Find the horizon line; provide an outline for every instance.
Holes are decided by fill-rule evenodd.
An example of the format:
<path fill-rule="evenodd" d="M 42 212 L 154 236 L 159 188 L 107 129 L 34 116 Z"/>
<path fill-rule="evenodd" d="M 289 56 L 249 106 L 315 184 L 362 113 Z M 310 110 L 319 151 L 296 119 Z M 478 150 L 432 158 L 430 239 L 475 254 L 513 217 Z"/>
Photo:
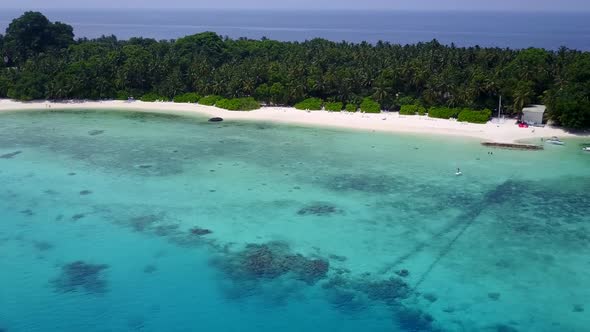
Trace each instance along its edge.
<path fill-rule="evenodd" d="M 188 10 L 223 11 L 254 11 L 277 12 L 299 11 L 300 12 L 401 12 L 428 13 L 517 13 L 521 14 L 532 13 L 544 13 L 548 14 L 555 13 L 563 14 L 567 13 L 572 14 L 590 14 L 590 9 L 566 9 L 562 10 L 558 9 L 539 9 L 535 10 L 517 9 L 429 9 L 389 8 L 342 8 L 338 9 L 320 8 L 268 8 L 234 7 L 230 8 L 220 7 L 168 7 L 164 8 L 158 7 L 89 7 L 85 8 L 77 7 L 47 7 L 43 8 L 35 7 L 28 8 L 28 7 L 21 8 L 9 7 L 4 8 L 0 7 L 0 9 L 9 10 L 36 11 L 67 10 L 76 11 L 111 10 L 160 10 L 165 11 Z"/>

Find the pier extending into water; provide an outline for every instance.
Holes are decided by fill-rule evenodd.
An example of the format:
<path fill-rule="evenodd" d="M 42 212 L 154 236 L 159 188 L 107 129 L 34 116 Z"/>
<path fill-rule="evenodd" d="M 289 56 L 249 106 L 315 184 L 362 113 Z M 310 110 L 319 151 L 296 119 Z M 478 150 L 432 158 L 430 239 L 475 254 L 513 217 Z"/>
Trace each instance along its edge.
<path fill-rule="evenodd" d="M 544 148 L 543 146 L 539 145 L 530 144 L 516 143 L 512 143 L 490 142 L 482 142 L 481 144 L 488 147 L 502 148 L 507 149 L 528 150 L 543 150 Z"/>

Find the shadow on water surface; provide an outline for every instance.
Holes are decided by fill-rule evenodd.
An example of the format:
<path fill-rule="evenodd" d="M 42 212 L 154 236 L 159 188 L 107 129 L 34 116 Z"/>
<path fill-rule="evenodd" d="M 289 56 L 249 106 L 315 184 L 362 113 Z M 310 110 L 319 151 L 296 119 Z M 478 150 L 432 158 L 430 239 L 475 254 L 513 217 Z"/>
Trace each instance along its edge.
<path fill-rule="evenodd" d="M 578 229 L 568 229 L 560 230 L 554 229 L 550 223 L 540 225 L 526 216 L 530 209 L 537 209 L 541 206 L 559 206 L 557 215 L 552 214 L 556 211 L 546 208 L 543 213 L 552 217 L 563 217 L 563 207 L 569 207 L 568 218 L 569 222 L 586 220 L 582 217 L 589 214 L 590 208 L 584 202 L 584 192 L 561 192 L 552 191 L 538 183 L 522 181 L 507 180 L 484 194 L 483 199 L 472 202 L 467 208 L 463 208 L 463 212 L 438 232 L 434 234 L 426 241 L 420 242 L 411 250 L 401 255 L 382 272 L 387 273 L 399 267 L 405 262 L 423 251 L 442 242 L 446 242 L 438 252 L 434 259 L 427 268 L 417 280 L 414 287 L 419 287 L 437 265 L 453 248 L 456 243 L 477 220 L 480 215 L 492 211 L 501 211 L 505 216 L 496 216 L 496 221 L 502 221 L 493 226 L 499 230 L 504 229 L 513 235 L 518 234 L 539 232 L 555 239 L 559 239 L 559 245 L 572 246 L 570 245 L 582 246 L 586 243 L 590 243 L 586 230 L 587 222 L 579 225 Z M 587 179 L 574 179 L 570 181 L 581 181 L 590 183 Z M 452 234 L 449 239 L 448 234 Z"/>

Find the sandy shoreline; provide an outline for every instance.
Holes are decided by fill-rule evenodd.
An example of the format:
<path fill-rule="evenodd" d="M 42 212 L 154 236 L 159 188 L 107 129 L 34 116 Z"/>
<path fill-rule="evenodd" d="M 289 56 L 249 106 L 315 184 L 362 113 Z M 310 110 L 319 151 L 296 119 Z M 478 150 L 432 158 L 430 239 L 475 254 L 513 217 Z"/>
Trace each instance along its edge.
<path fill-rule="evenodd" d="M 267 107 L 250 112 L 228 111 L 214 107 L 192 104 L 183 104 L 168 102 L 157 102 L 149 103 L 138 101 L 131 102 L 121 101 L 113 101 L 31 102 L 25 103 L 2 99 L 0 103 L 0 111 L 64 109 L 115 109 L 160 112 L 189 113 L 212 117 L 221 117 L 228 120 L 242 120 L 267 121 L 292 124 L 331 127 L 372 131 L 444 135 L 470 137 L 487 141 L 512 143 L 516 141 L 554 136 L 563 137 L 572 137 L 589 136 L 569 133 L 559 128 L 547 126 L 543 128 L 520 128 L 514 124 L 514 120 L 508 119 L 502 124 L 489 123 L 485 124 L 473 124 L 441 119 L 435 119 L 422 116 L 401 116 L 397 113 L 367 114 L 343 112 L 339 113 L 321 111 L 307 112 L 288 107 Z"/>

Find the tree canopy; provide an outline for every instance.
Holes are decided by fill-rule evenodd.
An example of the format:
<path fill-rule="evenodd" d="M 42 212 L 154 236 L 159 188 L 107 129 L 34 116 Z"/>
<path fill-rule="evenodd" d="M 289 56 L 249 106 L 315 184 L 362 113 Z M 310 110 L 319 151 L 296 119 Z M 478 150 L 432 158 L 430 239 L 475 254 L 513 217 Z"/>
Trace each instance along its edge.
<path fill-rule="evenodd" d="M 51 23 L 45 16 L 38 12 L 27 12 L 20 17 L 12 21 L 8 27 L 4 39 L 4 49 L 8 61 L 18 64 L 22 64 L 28 59 L 47 51 L 63 49 L 67 47 L 74 42 L 74 34 L 71 26 L 59 22 Z"/>
<path fill-rule="evenodd" d="M 383 42 L 377 44 L 338 42 L 316 39 L 303 42 L 281 42 L 270 40 L 227 39 L 209 31 L 175 40 L 158 40 L 138 38 L 122 41 L 113 36 L 74 40 L 72 27 L 58 22 L 52 23 L 40 13 L 28 12 L 12 22 L 0 40 L 0 50 L 8 62 L 0 64 L 0 96 L 22 100 L 39 99 L 106 99 L 127 97 L 158 96 L 169 100 L 187 93 L 203 96 L 220 96 L 215 100 L 251 97 L 265 104 L 293 105 L 309 98 L 317 98 L 330 103 L 338 102 L 353 110 L 358 106 L 375 110 L 399 110 L 402 105 L 412 104 L 426 108 L 437 107 L 448 108 L 495 109 L 500 94 L 505 102 L 505 112 L 516 114 L 528 103 L 545 103 L 548 107 L 548 116 L 556 122 L 570 128 L 590 128 L 590 53 L 563 48 L 557 51 L 538 49 L 517 50 L 494 48 L 444 46 L 437 41 L 412 45 L 399 45 Z"/>

